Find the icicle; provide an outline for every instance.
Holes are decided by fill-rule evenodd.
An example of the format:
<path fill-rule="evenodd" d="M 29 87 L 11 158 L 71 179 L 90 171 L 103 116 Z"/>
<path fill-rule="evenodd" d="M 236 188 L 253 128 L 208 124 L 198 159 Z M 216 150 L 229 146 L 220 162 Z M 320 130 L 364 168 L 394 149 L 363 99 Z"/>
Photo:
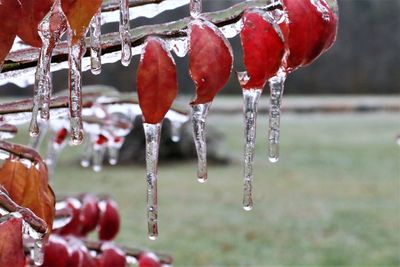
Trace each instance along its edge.
<path fill-rule="evenodd" d="M 130 34 L 129 32 L 130 28 L 129 21 L 130 23 L 129 14 L 129 0 L 120 0 L 120 22 L 119 27 L 121 43 L 121 62 L 124 66 L 128 66 L 130 63 L 132 55 L 131 46 Z"/>
<path fill-rule="evenodd" d="M 30 140 L 29 146 L 34 149 L 37 150 L 39 150 L 44 137 L 46 134 L 48 127 L 48 122 L 46 121 L 40 120 L 38 123 L 38 128 L 40 129 L 38 133 L 38 135 L 34 136 L 31 137 Z"/>
<path fill-rule="evenodd" d="M 39 239 L 35 239 L 34 244 L 33 253 L 33 257 L 34 263 L 36 266 L 40 266 L 43 264 L 44 260 L 44 256 L 43 239 L 41 238 L 37 238 Z"/>
<path fill-rule="evenodd" d="M 190 0 L 190 7 L 189 5 L 190 10 L 190 14 L 192 18 L 197 18 L 201 15 L 202 9 L 202 0 Z"/>
<path fill-rule="evenodd" d="M 244 185 L 243 204 L 243 208 L 248 211 L 253 208 L 252 192 L 253 170 L 253 163 L 255 148 L 256 134 L 256 130 L 257 108 L 258 104 L 262 91 L 261 89 L 252 89 L 250 90 L 243 90 L 244 102 L 244 122 L 245 126 L 244 131 L 245 138 L 244 157 Z"/>
<path fill-rule="evenodd" d="M 119 153 L 124 141 L 124 138 L 122 137 L 115 137 L 113 142 L 112 142 L 108 148 L 109 164 L 112 165 L 116 165 L 118 161 Z"/>
<path fill-rule="evenodd" d="M 82 79 L 81 64 L 85 46 L 85 37 L 83 36 L 79 39 L 77 43 L 72 44 L 72 31 L 69 27 L 68 33 L 69 53 L 69 79 L 70 101 L 69 107 L 70 109 L 70 116 L 71 134 L 72 144 L 77 145 L 81 144 L 83 140 L 84 134 L 83 130 L 82 113 Z"/>
<path fill-rule="evenodd" d="M 101 34 L 101 8 L 100 8 L 93 18 L 90 24 L 90 41 L 91 63 L 91 72 L 95 75 L 97 75 L 101 73 L 101 67 L 102 69 L 101 60 L 101 42 L 100 38 Z"/>
<path fill-rule="evenodd" d="M 149 239 L 153 240 L 157 239 L 158 235 L 158 219 L 157 184 L 158 158 L 162 122 L 154 124 L 143 123 L 144 130 L 146 143 L 146 168 L 147 190 L 147 208 L 148 230 L 148 235 Z"/>
<path fill-rule="evenodd" d="M 270 103 L 269 120 L 268 143 L 269 141 L 268 149 L 268 153 L 269 161 L 274 163 L 279 160 L 279 145 L 280 127 L 280 123 L 281 105 L 283 92 L 284 88 L 284 84 L 286 79 L 286 73 L 280 70 L 277 75 L 269 79 L 270 93 Z"/>
<path fill-rule="evenodd" d="M 181 133 L 182 123 L 179 121 L 177 121 L 171 120 L 171 140 L 176 143 L 177 142 L 179 142 L 181 138 Z"/>
<path fill-rule="evenodd" d="M 60 154 L 62 150 L 65 146 L 66 142 L 65 142 L 68 132 L 66 128 L 63 128 L 57 132 L 54 136 L 54 137 L 51 142 L 49 142 L 47 153 L 45 161 L 46 164 L 48 169 L 48 173 L 49 181 L 53 180 L 56 165 Z"/>
<path fill-rule="evenodd" d="M 93 146 L 91 138 L 87 137 L 85 142 L 84 144 L 83 151 L 80 163 L 82 167 L 86 168 L 90 166 L 92 156 L 93 152 Z"/>
<path fill-rule="evenodd" d="M 211 102 L 207 102 L 209 103 L 192 105 L 192 116 L 193 134 L 194 140 L 196 147 L 198 159 L 198 164 L 197 175 L 199 183 L 203 183 L 207 181 L 207 160 L 206 137 L 206 119 L 209 109 L 211 105 Z"/>
<path fill-rule="evenodd" d="M 99 172 L 102 170 L 102 166 L 106 149 L 106 145 L 108 141 L 108 139 L 103 135 L 99 135 L 98 138 L 93 147 L 93 167 L 92 167 L 95 172 Z"/>

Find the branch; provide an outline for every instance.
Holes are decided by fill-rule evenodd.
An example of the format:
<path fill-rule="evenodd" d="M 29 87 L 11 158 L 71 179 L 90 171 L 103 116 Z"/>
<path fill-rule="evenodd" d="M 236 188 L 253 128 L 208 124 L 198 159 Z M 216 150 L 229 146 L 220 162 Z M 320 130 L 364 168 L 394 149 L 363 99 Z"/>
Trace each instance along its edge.
<path fill-rule="evenodd" d="M 150 35 L 156 35 L 166 39 L 175 39 L 187 36 L 186 30 L 191 18 L 187 17 L 182 19 L 164 24 L 150 25 L 135 28 L 130 30 L 133 55 L 141 52 L 139 48 L 143 43 L 146 37 Z M 243 2 L 226 9 L 215 12 L 204 13 L 203 17 L 209 20 L 219 27 L 230 26 L 234 27 L 234 24 L 240 20 L 244 10 L 250 8 L 261 8 L 267 10 L 272 10 L 282 8 L 281 0 L 252 0 Z M 0 80 L 15 79 L 22 76 L 34 74 L 37 63 L 38 53 L 38 48 L 29 48 L 16 51 L 9 54 L 3 67 L 3 71 L 0 75 Z M 103 63 L 110 63 L 115 62 L 118 57 L 115 53 L 121 51 L 121 44 L 118 32 L 101 35 Z M 66 41 L 58 45 L 53 54 L 52 61 L 52 70 L 55 71 L 61 69 L 68 68 L 67 62 L 68 58 L 68 49 Z M 84 56 L 83 71 L 88 70 L 91 66 L 85 60 L 90 61 L 90 49 L 87 45 L 86 52 Z M 163 2 L 168 1 L 144 0 L 137 0 L 130 3 L 138 5 L 153 2 Z M 112 10 L 116 6 L 110 5 L 107 10 Z M 85 43 L 89 44 L 89 38 L 87 38 Z"/>

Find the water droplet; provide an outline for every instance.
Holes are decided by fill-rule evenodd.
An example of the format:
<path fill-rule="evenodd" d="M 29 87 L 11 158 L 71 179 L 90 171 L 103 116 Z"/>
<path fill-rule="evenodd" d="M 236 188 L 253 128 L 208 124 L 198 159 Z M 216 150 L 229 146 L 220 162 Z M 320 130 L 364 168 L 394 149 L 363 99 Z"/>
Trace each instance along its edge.
<path fill-rule="evenodd" d="M 206 136 L 206 119 L 209 109 L 212 103 L 210 102 L 203 104 L 198 104 L 192 105 L 192 115 L 193 135 L 197 153 L 198 159 L 197 177 L 199 182 L 203 183 L 207 181 L 207 159 Z"/>
<path fill-rule="evenodd" d="M 99 9 L 93 18 L 90 24 L 90 41 L 91 63 L 91 72 L 95 75 L 97 75 L 101 73 L 101 67 L 102 69 L 101 60 L 101 39 L 100 41 L 101 35 L 101 9 Z"/>
<path fill-rule="evenodd" d="M 245 124 L 244 133 L 245 137 L 244 158 L 244 181 L 243 204 L 243 208 L 248 211 L 253 208 L 252 192 L 253 170 L 253 165 L 255 148 L 256 134 L 256 129 L 257 113 L 258 103 L 263 89 L 251 89 L 249 90 L 243 90 L 244 104 L 243 113 L 244 111 L 244 126 Z"/>
<path fill-rule="evenodd" d="M 130 23 L 129 14 L 129 0 L 120 0 L 120 5 L 119 3 L 120 11 L 120 22 L 119 27 L 121 43 L 121 62 L 124 66 L 128 66 L 130 64 L 132 55 L 131 46 L 130 34 L 129 32 L 130 28 L 129 21 Z"/>
<path fill-rule="evenodd" d="M 189 4 L 190 13 L 191 17 L 196 18 L 197 18 L 201 15 L 202 9 L 202 0 L 190 0 L 190 6 Z"/>
<path fill-rule="evenodd" d="M 82 59 L 85 49 L 85 37 L 80 38 L 75 44 L 72 44 L 72 31 L 70 28 L 68 31 L 69 57 L 69 79 L 70 101 L 69 105 L 70 113 L 71 136 L 72 144 L 74 145 L 78 145 L 82 143 L 84 137 L 82 117 L 82 72 L 81 67 Z"/>
<path fill-rule="evenodd" d="M 277 75 L 269 79 L 270 93 L 270 104 L 269 119 L 268 142 L 268 157 L 270 162 L 274 163 L 279 160 L 279 148 L 280 126 L 280 121 L 281 107 L 282 97 L 284 89 L 284 85 L 286 78 L 286 73 L 280 70 Z"/>
<path fill-rule="evenodd" d="M 143 123 L 146 145 L 146 170 L 147 192 L 147 209 L 148 231 L 148 235 L 149 239 L 153 240 L 157 239 L 158 235 L 158 211 L 157 188 L 157 182 L 158 160 L 159 148 L 161 132 L 162 123 L 153 124 Z"/>

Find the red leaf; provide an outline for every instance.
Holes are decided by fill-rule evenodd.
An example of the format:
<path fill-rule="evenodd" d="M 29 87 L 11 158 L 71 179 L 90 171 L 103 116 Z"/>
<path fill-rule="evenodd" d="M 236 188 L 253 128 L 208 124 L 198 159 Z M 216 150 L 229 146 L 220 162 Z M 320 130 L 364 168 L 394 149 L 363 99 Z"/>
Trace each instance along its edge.
<path fill-rule="evenodd" d="M 116 202 L 110 199 L 100 201 L 100 207 L 101 211 L 99 225 L 98 235 L 100 240 L 106 240 L 108 241 L 114 239 L 118 233 L 120 228 L 120 216 L 118 211 L 118 207 Z"/>
<path fill-rule="evenodd" d="M 29 209 L 46 222 L 50 232 L 51 230 L 55 214 L 55 197 L 53 191 L 48 185 L 48 178 L 47 169 L 43 162 L 38 162 L 36 165 L 29 168 L 19 161 L 10 160 L 6 160 L 2 167 L 0 169 L 0 183 L 8 192 L 10 197 L 19 205 Z"/>
<path fill-rule="evenodd" d="M 176 73 L 176 67 L 173 59 L 169 51 L 165 47 L 164 41 L 155 37 L 149 37 L 146 41 L 142 53 L 141 59 L 138 67 L 137 78 L 137 88 L 140 108 L 141 108 L 143 114 L 144 122 L 154 124 L 158 123 L 162 120 L 172 104 L 177 95 L 178 89 Z"/>
<path fill-rule="evenodd" d="M 65 267 L 67 263 L 69 257 L 68 246 L 67 242 L 62 238 L 56 235 L 52 234 L 49 239 L 48 243 L 45 245 L 44 250 L 44 262 L 42 266 L 43 267 L 55 267 L 53 266 L 61 267 Z"/>
<path fill-rule="evenodd" d="M 22 237 L 22 218 L 12 218 L 4 222 L 0 223 L 0 266 L 25 267 L 25 258 Z"/>
<path fill-rule="evenodd" d="M 101 248 L 102 252 L 99 256 L 98 259 L 98 266 L 96 267 L 125 267 L 126 265 L 126 256 L 124 252 L 113 244 L 111 243 L 104 243 Z"/>
<path fill-rule="evenodd" d="M 19 1 L 13 0 L 2 0 L 0 3 L 0 71 L 5 58 L 9 52 L 13 44 L 17 32 L 18 26 L 18 22 L 20 18 L 21 14 L 21 6 Z"/>
<path fill-rule="evenodd" d="M 67 18 L 68 23 L 71 28 L 73 36 L 72 37 L 72 43 L 75 44 L 86 32 L 86 30 L 92 18 L 96 13 L 102 4 L 102 0 L 61 0 L 62 9 Z"/>
<path fill-rule="evenodd" d="M 18 36 L 26 43 L 32 46 L 37 47 L 41 47 L 42 42 L 40 37 L 38 33 L 38 26 L 39 24 L 50 10 L 53 4 L 54 0 L 19 0 L 22 6 L 22 10 L 21 17 L 18 23 Z"/>
<path fill-rule="evenodd" d="M 228 42 L 216 26 L 206 21 L 198 20 L 194 20 L 189 25 L 189 38 L 190 42 L 189 57 L 189 64 L 190 74 L 196 86 L 196 99 L 190 104 L 203 104 L 212 101 L 216 94 L 221 90 L 228 80 L 232 69 L 233 58 L 230 44 Z"/>
<path fill-rule="evenodd" d="M 246 11 L 243 16 L 243 27 L 240 34 L 244 55 L 244 61 L 249 79 L 245 84 L 242 84 L 242 88 L 247 89 L 263 89 L 267 80 L 276 74 L 282 63 L 282 59 L 285 51 L 284 43 L 282 39 L 271 24 L 263 16 L 264 11 L 256 10 Z"/>
<path fill-rule="evenodd" d="M 299 67 L 309 64 L 319 56 L 324 51 L 332 45 L 335 39 L 337 27 L 337 17 L 332 10 L 326 3 L 325 0 L 307 0 L 303 1 L 293 0 L 283 0 L 289 17 L 289 32 L 288 41 L 290 52 L 287 62 L 287 69 L 290 71 Z M 328 11 L 324 14 L 316 5 L 319 4 Z"/>

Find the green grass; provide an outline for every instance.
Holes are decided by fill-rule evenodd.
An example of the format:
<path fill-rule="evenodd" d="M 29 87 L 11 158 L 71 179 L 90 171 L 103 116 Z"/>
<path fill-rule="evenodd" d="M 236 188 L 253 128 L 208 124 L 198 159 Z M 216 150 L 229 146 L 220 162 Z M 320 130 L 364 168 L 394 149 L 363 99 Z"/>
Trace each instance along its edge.
<path fill-rule="evenodd" d="M 196 162 L 178 162 L 159 166 L 159 210 L 160 238 L 156 241 L 149 241 L 146 236 L 145 203 L 145 168 L 139 165 L 109 167 L 99 174 L 82 168 L 77 163 L 77 153 L 70 148 L 60 158 L 54 188 L 58 194 L 75 193 L 86 191 L 112 194 L 119 203 L 122 215 L 122 229 L 117 241 L 130 246 L 145 248 L 171 254 L 175 260 L 175 266 L 400 266 L 400 189 L 399 182 L 400 151 L 395 142 L 395 135 L 400 133 L 399 114 L 378 113 L 331 115 L 300 115 L 284 114 L 282 123 L 281 148 L 281 160 L 276 166 L 266 161 L 266 116 L 259 115 L 257 153 L 255 163 L 254 210 L 246 213 L 241 207 L 242 189 L 242 117 L 238 115 L 222 116 L 212 114 L 208 122 L 226 134 L 226 151 L 235 159 L 231 166 L 209 166 L 209 183 L 199 184 L 195 179 Z"/>

